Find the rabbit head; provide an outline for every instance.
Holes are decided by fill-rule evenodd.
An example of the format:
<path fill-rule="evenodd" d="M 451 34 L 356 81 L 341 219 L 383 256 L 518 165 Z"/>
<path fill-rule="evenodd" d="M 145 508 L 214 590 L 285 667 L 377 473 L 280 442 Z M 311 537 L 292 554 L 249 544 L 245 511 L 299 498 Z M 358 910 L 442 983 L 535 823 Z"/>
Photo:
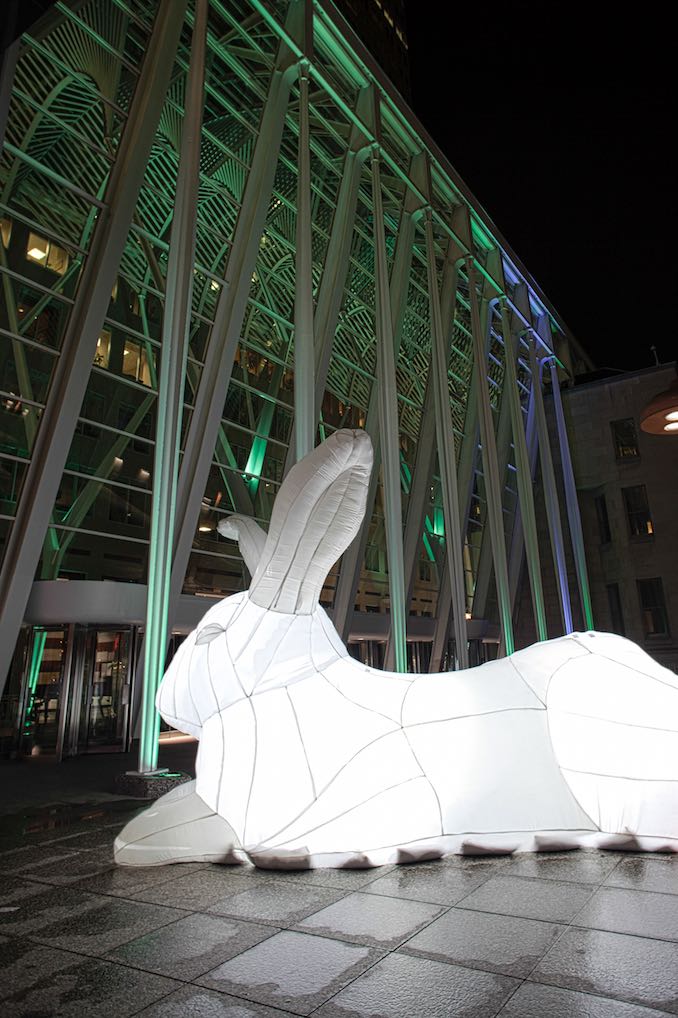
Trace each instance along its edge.
<path fill-rule="evenodd" d="M 248 591 L 228 597 L 213 607 L 179 648 L 158 690 L 157 708 L 168 723 L 199 738 L 203 723 L 215 713 L 258 688 L 286 683 L 308 674 L 324 657 L 347 653 L 318 604 L 326 574 L 358 533 L 363 519 L 372 464 L 372 445 L 365 431 L 344 429 L 335 433 L 290 470 L 275 498 L 268 535 L 252 520 L 241 516 L 232 516 L 218 525 L 221 535 L 237 540 L 252 580 Z"/>

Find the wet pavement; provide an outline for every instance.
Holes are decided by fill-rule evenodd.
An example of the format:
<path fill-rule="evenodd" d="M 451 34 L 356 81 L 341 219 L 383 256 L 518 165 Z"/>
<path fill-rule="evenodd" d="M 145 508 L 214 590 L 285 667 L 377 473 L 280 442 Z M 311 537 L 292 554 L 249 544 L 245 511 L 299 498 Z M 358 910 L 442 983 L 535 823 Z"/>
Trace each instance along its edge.
<path fill-rule="evenodd" d="M 0 1012 L 4 1016 L 95 1016 L 161 1018 L 267 1018 L 311 1014 L 323 1018 L 544 1018 L 643 1018 L 678 1013 L 678 856 L 586 851 L 482 858 L 451 857 L 435 862 L 367 870 L 324 870 L 278 873 L 253 868 L 187 864 L 148 869 L 117 869 L 112 862 L 112 843 L 120 827 L 147 804 L 92 791 L 85 766 L 60 773 L 74 780 L 67 794 L 47 804 L 30 788 L 40 770 L 0 765 L 0 784 L 14 775 L 23 781 L 29 806 L 3 814 L 0 843 Z M 119 768 L 119 760 L 100 765 L 101 770 Z M 53 789 L 42 781 L 42 797 Z"/>

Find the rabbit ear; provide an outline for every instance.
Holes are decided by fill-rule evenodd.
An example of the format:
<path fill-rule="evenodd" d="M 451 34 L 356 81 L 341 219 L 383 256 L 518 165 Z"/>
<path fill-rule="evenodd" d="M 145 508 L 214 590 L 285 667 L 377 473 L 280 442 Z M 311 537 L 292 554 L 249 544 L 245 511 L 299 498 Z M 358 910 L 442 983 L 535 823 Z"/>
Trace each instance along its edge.
<path fill-rule="evenodd" d="M 233 515 L 221 521 L 217 526 L 218 532 L 223 536 L 238 542 L 240 551 L 250 576 L 254 576 L 262 555 L 266 541 L 266 534 L 255 521 L 247 517 L 238 515 Z"/>
<path fill-rule="evenodd" d="M 372 464 L 372 445 L 365 431 L 342 430 L 335 433 L 291 469 L 276 498 L 263 554 L 249 589 L 249 598 L 262 607 L 285 613 L 308 614 L 314 611 L 327 573 L 355 537 L 364 517 L 368 485 Z"/>

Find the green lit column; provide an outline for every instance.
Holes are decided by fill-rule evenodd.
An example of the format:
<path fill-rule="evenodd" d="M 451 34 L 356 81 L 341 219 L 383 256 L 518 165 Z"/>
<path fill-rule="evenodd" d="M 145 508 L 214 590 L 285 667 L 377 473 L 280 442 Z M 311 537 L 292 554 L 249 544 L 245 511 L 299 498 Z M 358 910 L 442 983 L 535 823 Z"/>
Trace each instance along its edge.
<path fill-rule="evenodd" d="M 437 281 L 435 250 L 431 209 L 427 207 L 425 211 L 424 226 L 425 231 L 432 353 L 431 370 L 433 375 L 434 403 L 438 459 L 442 488 L 447 563 L 452 599 L 456 654 L 459 667 L 463 669 L 468 667 L 468 645 L 461 529 L 456 457 L 448 378 L 448 358 Z"/>
<path fill-rule="evenodd" d="M 590 591 L 587 570 L 582 527 L 573 469 L 561 397 L 556 361 L 554 357 L 550 363 L 553 399 L 561 458 L 567 513 L 584 624 L 588 630 L 594 629 Z"/>
<path fill-rule="evenodd" d="M 487 364 L 477 288 L 475 267 L 472 255 L 466 259 L 473 336 L 474 370 L 480 429 L 482 462 L 487 502 L 487 525 L 489 526 L 503 646 L 507 656 L 514 652 L 514 644 L 512 617 L 502 507 L 502 492 L 500 482 L 494 427 L 487 383 Z"/>
<path fill-rule="evenodd" d="M 533 491 L 532 474 L 523 421 L 523 417 L 518 391 L 516 365 L 517 349 L 510 322 L 510 313 L 504 297 L 500 301 L 501 325 L 505 351 L 505 367 L 504 390 L 508 402 L 511 421 L 519 501 L 535 623 L 539 641 L 548 639 L 536 521 Z"/>
<path fill-rule="evenodd" d="M 381 187 L 379 147 L 375 145 L 372 151 L 371 161 L 375 263 L 375 316 L 377 363 L 376 378 L 383 476 L 385 524 L 389 577 L 391 631 L 396 671 L 407 672 L 405 600 L 398 412 L 395 357 Z"/>
<path fill-rule="evenodd" d="M 296 458 L 301 459 L 313 449 L 315 441 L 316 420 L 315 411 L 315 361 L 313 315 L 312 273 L 311 181 L 310 156 L 308 60 L 301 60 L 299 70 L 299 123 L 295 271 L 294 339 L 294 422 Z"/>
<path fill-rule="evenodd" d="M 164 668 L 167 643 L 171 570 L 179 456 L 179 446 L 192 298 L 205 61 L 208 0 L 196 0 L 190 64 L 187 82 L 176 196 L 168 259 L 165 312 L 163 322 L 153 479 L 145 636 L 139 773 L 151 773 L 157 769 L 160 719 L 155 707 L 155 697 Z"/>

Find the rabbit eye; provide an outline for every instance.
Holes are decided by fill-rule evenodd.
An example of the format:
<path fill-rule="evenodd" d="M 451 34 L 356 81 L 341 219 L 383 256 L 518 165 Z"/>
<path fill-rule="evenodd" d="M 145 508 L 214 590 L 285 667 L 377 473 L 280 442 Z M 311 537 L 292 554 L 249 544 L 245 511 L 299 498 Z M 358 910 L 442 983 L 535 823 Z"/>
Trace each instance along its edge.
<path fill-rule="evenodd" d="M 217 624 L 210 624 L 200 631 L 197 636 L 195 641 L 196 645 L 208 644 L 226 631 L 223 627 Z"/>

